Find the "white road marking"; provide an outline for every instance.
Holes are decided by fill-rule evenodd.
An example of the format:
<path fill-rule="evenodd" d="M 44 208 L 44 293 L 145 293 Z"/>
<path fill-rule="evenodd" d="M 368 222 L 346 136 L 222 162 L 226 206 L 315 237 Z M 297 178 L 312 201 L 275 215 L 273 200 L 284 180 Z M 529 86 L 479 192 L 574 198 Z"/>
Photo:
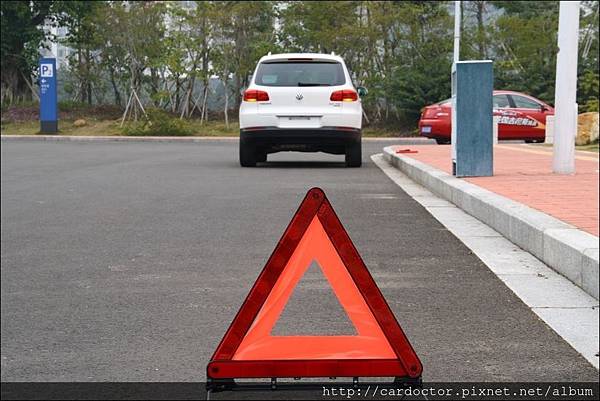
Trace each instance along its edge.
<path fill-rule="evenodd" d="M 540 318 L 595 367 L 599 369 L 599 359 L 598 354 L 600 338 L 598 301 L 564 277 L 560 275 L 529 253 L 523 250 L 486 225 L 449 202 L 438 197 L 386 162 L 380 153 L 370 157 L 374 163 L 395 183 L 418 202 L 471 250 Z"/>
<path fill-rule="evenodd" d="M 397 199 L 397 196 L 393 194 L 361 194 L 360 197 L 362 199 Z"/>

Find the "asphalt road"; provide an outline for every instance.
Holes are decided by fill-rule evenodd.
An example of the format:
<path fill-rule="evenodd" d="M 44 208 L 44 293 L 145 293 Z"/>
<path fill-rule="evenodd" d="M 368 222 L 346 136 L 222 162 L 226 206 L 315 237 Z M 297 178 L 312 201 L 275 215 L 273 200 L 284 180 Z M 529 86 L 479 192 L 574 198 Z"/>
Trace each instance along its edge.
<path fill-rule="evenodd" d="M 203 381 L 208 360 L 307 190 L 313 186 L 322 186 L 422 360 L 425 381 L 551 381 L 597 380 L 597 371 L 539 319 L 458 240 L 370 162 L 368 155 L 382 151 L 383 142 L 364 143 L 364 166 L 359 169 L 343 168 L 342 157 L 319 154 L 280 154 L 271 158 L 275 161 L 254 169 L 241 169 L 237 162 L 237 142 L 213 140 L 195 144 L 157 143 L 62 143 L 2 141 L 1 148 L 1 381 Z M 314 330 L 325 333 L 351 331 L 333 296 L 317 275 L 303 280 L 303 292 L 309 296 L 285 311 L 275 330 L 282 334 Z"/>

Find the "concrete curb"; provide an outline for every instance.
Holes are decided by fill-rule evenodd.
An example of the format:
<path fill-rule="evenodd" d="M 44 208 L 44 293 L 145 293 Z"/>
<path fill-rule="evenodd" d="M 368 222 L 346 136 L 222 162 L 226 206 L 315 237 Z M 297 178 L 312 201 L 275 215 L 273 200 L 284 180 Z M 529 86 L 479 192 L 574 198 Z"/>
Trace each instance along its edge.
<path fill-rule="evenodd" d="M 12 140 L 17 141 L 64 141 L 69 142 L 73 141 L 92 142 L 104 142 L 108 141 L 125 142 L 165 142 L 184 143 L 189 142 L 194 143 L 208 141 L 235 141 L 239 140 L 239 136 L 208 136 L 186 137 L 149 137 L 105 136 L 90 136 L 48 135 L 0 135 L 2 141 Z M 426 138 L 412 137 L 403 138 L 367 137 L 363 137 L 362 140 L 368 142 L 393 142 L 396 144 L 404 144 L 408 145 L 417 144 L 433 144 L 435 142 Z"/>
<path fill-rule="evenodd" d="M 386 161 L 401 171 L 413 180 L 445 199 L 453 203 L 469 214 L 483 222 L 523 249 L 531 253 L 550 267 L 567 278 L 596 299 L 599 299 L 599 251 L 598 238 L 544 213 L 460 179 L 409 157 L 396 154 L 392 146 L 384 148 L 383 156 Z"/>
<path fill-rule="evenodd" d="M 161 142 L 203 142 L 209 140 L 231 141 L 240 139 L 238 137 L 221 137 L 217 136 L 213 137 L 208 136 L 200 137 L 158 137 L 154 136 L 138 137 L 116 136 L 90 136 L 48 135 L 0 135 L 1 141 L 43 141 L 66 142 L 73 142 L 77 141 L 84 142 Z"/>

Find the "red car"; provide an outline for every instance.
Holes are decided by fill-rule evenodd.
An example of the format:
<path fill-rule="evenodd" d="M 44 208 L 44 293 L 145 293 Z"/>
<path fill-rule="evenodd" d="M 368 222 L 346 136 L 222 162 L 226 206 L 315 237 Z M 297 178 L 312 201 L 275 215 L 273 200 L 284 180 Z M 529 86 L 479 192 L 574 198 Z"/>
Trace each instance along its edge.
<path fill-rule="evenodd" d="M 499 116 L 498 135 L 498 140 L 524 140 L 528 142 L 544 142 L 545 136 L 546 117 L 554 114 L 554 108 L 540 100 L 520 92 L 497 90 L 493 92 L 493 116 Z M 435 139 L 438 144 L 450 143 L 451 133 L 451 98 L 426 107 L 422 111 L 419 123 L 419 131 L 422 136 Z"/>

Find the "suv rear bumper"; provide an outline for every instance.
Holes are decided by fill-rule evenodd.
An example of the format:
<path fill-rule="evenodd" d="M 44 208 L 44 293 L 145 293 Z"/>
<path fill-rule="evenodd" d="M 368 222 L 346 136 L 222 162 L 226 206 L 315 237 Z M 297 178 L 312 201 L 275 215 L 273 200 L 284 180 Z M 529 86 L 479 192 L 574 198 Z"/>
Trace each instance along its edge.
<path fill-rule="evenodd" d="M 240 140 L 257 148 L 268 153 L 273 153 L 281 151 L 299 151 L 312 152 L 319 151 L 337 154 L 344 154 L 347 146 L 361 142 L 361 129 L 351 128 L 326 127 L 322 128 L 305 128 L 299 129 L 270 127 L 260 128 L 240 129 Z"/>

